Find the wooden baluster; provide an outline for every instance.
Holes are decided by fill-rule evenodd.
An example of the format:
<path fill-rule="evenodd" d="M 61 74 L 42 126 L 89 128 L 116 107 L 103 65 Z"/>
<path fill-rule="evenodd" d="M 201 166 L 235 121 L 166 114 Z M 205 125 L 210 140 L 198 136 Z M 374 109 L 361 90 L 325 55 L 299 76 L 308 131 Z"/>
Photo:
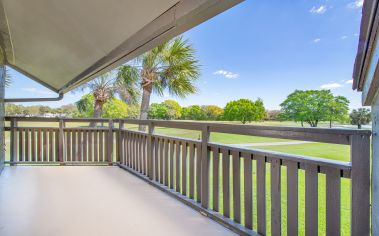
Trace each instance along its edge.
<path fill-rule="evenodd" d="M 294 161 L 286 161 L 287 171 L 287 235 L 298 235 L 298 163 Z"/>
<path fill-rule="evenodd" d="M 30 145 L 31 157 L 30 155 L 31 159 L 31 162 L 36 162 L 36 139 L 35 141 L 36 135 L 36 131 L 35 133 L 36 129 L 35 128 L 31 128 L 33 129 L 30 129 L 30 135 L 31 141 L 30 139 L 31 147 Z"/>
<path fill-rule="evenodd" d="M 123 133 L 124 126 L 124 122 L 125 121 L 121 120 L 119 122 L 118 140 L 118 154 L 117 161 L 121 163 L 121 164 L 125 164 L 124 147 L 124 131 Z"/>
<path fill-rule="evenodd" d="M 341 193 L 341 180 L 340 175 L 341 173 L 339 169 L 325 167 L 326 173 L 326 235 L 341 235 L 340 226 L 341 228 L 341 201 L 340 197 Z"/>
<path fill-rule="evenodd" d="M 306 235 L 314 236 L 318 236 L 318 166 L 313 164 L 306 164 L 305 167 L 305 231 Z"/>
<path fill-rule="evenodd" d="M 280 159 L 274 158 L 273 159 L 272 157 L 270 167 L 271 165 L 271 174 L 270 172 L 271 178 L 271 232 L 273 236 L 280 235 L 281 235 L 281 186 L 280 182 L 281 178 L 281 166 Z"/>
<path fill-rule="evenodd" d="M 264 235 L 266 234 L 266 161 L 264 156 L 255 156 L 256 161 L 257 181 L 256 179 L 257 189 L 257 219 L 258 233 Z"/>
<path fill-rule="evenodd" d="M 186 142 L 182 142 L 182 159 L 181 163 L 182 171 L 181 175 L 182 189 L 182 193 L 183 195 L 187 195 L 187 144 Z"/>
<path fill-rule="evenodd" d="M 193 143 L 190 143 L 189 152 L 189 186 L 189 197 L 192 199 L 194 199 L 195 193 L 195 147 Z"/>
<path fill-rule="evenodd" d="M 173 189 L 174 189 L 174 175 L 175 177 L 174 170 L 174 157 L 175 159 L 174 151 L 174 147 L 175 145 L 173 140 L 171 140 L 170 143 L 170 188 Z"/>
<path fill-rule="evenodd" d="M 209 130 L 209 126 L 205 125 L 202 129 L 202 144 L 201 148 L 202 152 L 201 159 L 201 201 L 202 207 L 207 208 L 209 207 L 209 156 L 208 145 L 210 134 Z"/>
<path fill-rule="evenodd" d="M 223 214 L 224 216 L 229 218 L 230 216 L 230 160 L 229 151 L 225 149 L 222 149 L 222 164 L 223 192 Z"/>
<path fill-rule="evenodd" d="M 168 139 L 165 139 L 164 142 L 164 167 L 165 165 L 164 172 L 164 184 L 167 186 L 169 186 L 169 144 Z"/>
<path fill-rule="evenodd" d="M 12 167 L 17 160 L 17 142 L 18 144 L 17 135 L 17 122 L 16 118 L 12 118 L 10 124 L 10 141 L 11 139 L 10 146 L 10 164 Z"/>
<path fill-rule="evenodd" d="M 179 141 L 175 141 L 176 147 L 175 155 L 176 167 L 175 172 L 176 170 L 176 191 L 179 192 L 180 192 L 181 188 L 180 181 L 180 166 L 181 168 L 180 159 L 180 143 Z"/>
<path fill-rule="evenodd" d="M 64 121 L 61 118 L 59 121 L 59 130 L 58 137 L 59 141 L 58 148 L 58 160 L 60 163 L 64 163 L 65 161 L 64 154 L 65 156 L 64 145 L 64 131 L 63 129 L 65 125 Z"/>
<path fill-rule="evenodd" d="M 218 213 L 219 209 L 219 149 L 215 147 L 213 149 L 212 147 L 213 159 L 213 210 L 217 211 Z"/>
<path fill-rule="evenodd" d="M 110 119 L 108 123 L 108 135 L 107 144 L 108 142 L 107 149 L 107 156 L 109 165 L 112 165 L 113 163 L 113 139 L 114 141 L 113 134 L 113 120 Z"/>
<path fill-rule="evenodd" d="M 244 162 L 244 199 L 245 219 L 245 225 L 248 229 L 252 229 L 253 227 L 253 201 L 252 203 L 253 196 L 252 192 L 253 188 L 252 183 L 252 171 L 253 173 L 252 167 L 252 163 L 251 154 L 246 153 L 242 153 L 242 155 Z"/>

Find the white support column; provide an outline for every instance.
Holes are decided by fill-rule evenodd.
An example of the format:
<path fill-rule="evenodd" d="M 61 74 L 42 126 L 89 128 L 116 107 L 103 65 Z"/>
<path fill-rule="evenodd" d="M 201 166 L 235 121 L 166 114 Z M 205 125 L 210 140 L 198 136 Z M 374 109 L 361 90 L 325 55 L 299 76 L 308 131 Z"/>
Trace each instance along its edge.
<path fill-rule="evenodd" d="M 376 236 L 379 235 L 379 94 L 375 99 L 375 100 L 372 106 L 372 163 L 372 217 L 372 235 Z"/>

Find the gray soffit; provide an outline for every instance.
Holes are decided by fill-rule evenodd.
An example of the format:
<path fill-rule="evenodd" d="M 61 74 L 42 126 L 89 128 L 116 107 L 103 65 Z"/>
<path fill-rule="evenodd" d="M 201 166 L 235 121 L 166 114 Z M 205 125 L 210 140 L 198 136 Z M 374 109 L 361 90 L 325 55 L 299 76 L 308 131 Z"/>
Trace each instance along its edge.
<path fill-rule="evenodd" d="M 0 45 L 5 51 L 7 65 L 56 92 L 66 92 L 132 59 L 163 42 L 172 38 L 241 2 L 240 0 L 99 0 L 0 0 Z"/>
<path fill-rule="evenodd" d="M 367 67 L 370 62 L 370 60 L 377 28 L 377 14 L 378 0 L 365 0 L 362 10 L 362 15 L 360 28 L 359 41 L 354 67 L 353 76 L 353 89 L 357 89 L 358 91 L 362 91 L 364 82 L 366 77 Z"/>
<path fill-rule="evenodd" d="M 355 61 L 353 76 L 353 89 L 355 89 L 362 92 L 362 105 L 368 106 L 372 104 L 379 92 L 379 46 L 378 41 L 379 19 L 379 0 L 365 0 L 362 11 L 362 17 L 360 29 L 359 42 L 358 49 Z"/>

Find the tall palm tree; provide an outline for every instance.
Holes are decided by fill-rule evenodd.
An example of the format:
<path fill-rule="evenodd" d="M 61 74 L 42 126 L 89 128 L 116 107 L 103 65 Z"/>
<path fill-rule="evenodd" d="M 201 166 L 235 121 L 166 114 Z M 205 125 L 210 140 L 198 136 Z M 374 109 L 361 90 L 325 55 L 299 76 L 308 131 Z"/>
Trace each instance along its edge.
<path fill-rule="evenodd" d="M 111 72 L 108 72 L 89 82 L 85 84 L 80 88 L 82 91 L 87 88 L 89 88 L 94 98 L 94 102 L 93 106 L 94 106 L 93 118 L 100 118 L 103 109 L 103 105 L 113 96 L 115 91 L 114 80 Z M 79 110 L 81 109 L 86 110 L 86 106 L 88 106 L 88 104 L 85 100 L 81 99 L 77 103 Z M 95 126 L 96 124 L 95 122 L 91 122 L 90 126 Z"/>
<path fill-rule="evenodd" d="M 140 119 L 147 119 L 148 112 L 152 91 L 162 96 L 166 88 L 171 95 L 180 97 L 184 97 L 190 94 L 196 93 L 197 89 L 193 82 L 198 79 L 200 72 L 198 61 L 195 57 L 195 52 L 191 44 L 180 36 L 168 42 L 164 43 L 142 55 L 139 59 L 141 62 L 141 86 L 143 90 L 141 105 Z M 142 131 L 146 130 L 143 125 L 138 128 Z"/>
<path fill-rule="evenodd" d="M 116 90 L 120 97 L 125 103 L 129 105 L 133 105 L 137 104 L 140 96 L 140 92 L 138 87 L 139 77 L 139 72 L 138 68 L 130 65 L 123 65 L 118 68 L 117 77 L 117 78 L 115 82 L 115 86 Z"/>

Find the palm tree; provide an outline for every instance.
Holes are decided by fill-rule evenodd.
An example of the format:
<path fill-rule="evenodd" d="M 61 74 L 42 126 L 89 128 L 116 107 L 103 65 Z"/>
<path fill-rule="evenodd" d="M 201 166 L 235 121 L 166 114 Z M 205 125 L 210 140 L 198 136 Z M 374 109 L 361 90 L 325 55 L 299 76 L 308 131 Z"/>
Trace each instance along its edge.
<path fill-rule="evenodd" d="M 118 68 L 117 77 L 116 81 L 115 82 L 115 88 L 120 97 L 126 104 L 131 105 L 136 105 L 138 102 L 140 96 L 140 92 L 138 89 L 139 76 L 139 72 L 138 68 L 135 67 L 130 65 L 123 65 Z"/>
<path fill-rule="evenodd" d="M 197 91 L 194 81 L 199 77 L 200 73 L 198 61 L 195 57 L 195 52 L 191 44 L 190 44 L 180 36 L 168 42 L 164 43 L 142 55 L 138 60 L 141 61 L 141 86 L 143 90 L 141 105 L 140 119 L 147 119 L 148 112 L 152 91 L 162 96 L 166 88 L 171 95 L 181 97 L 185 97 L 190 94 L 196 93 Z M 146 130 L 143 125 L 138 128 L 142 131 Z"/>
<path fill-rule="evenodd" d="M 94 98 L 94 102 L 93 106 L 94 106 L 93 118 L 100 118 L 103 109 L 103 105 L 114 95 L 115 88 L 114 84 L 114 80 L 112 77 L 112 73 L 108 72 L 89 82 L 85 84 L 80 88 L 82 91 L 86 88 L 89 88 Z M 78 109 L 86 110 L 86 106 L 88 106 L 88 103 L 84 100 L 82 99 L 77 102 Z M 96 122 L 91 122 L 90 126 L 95 126 Z"/>

